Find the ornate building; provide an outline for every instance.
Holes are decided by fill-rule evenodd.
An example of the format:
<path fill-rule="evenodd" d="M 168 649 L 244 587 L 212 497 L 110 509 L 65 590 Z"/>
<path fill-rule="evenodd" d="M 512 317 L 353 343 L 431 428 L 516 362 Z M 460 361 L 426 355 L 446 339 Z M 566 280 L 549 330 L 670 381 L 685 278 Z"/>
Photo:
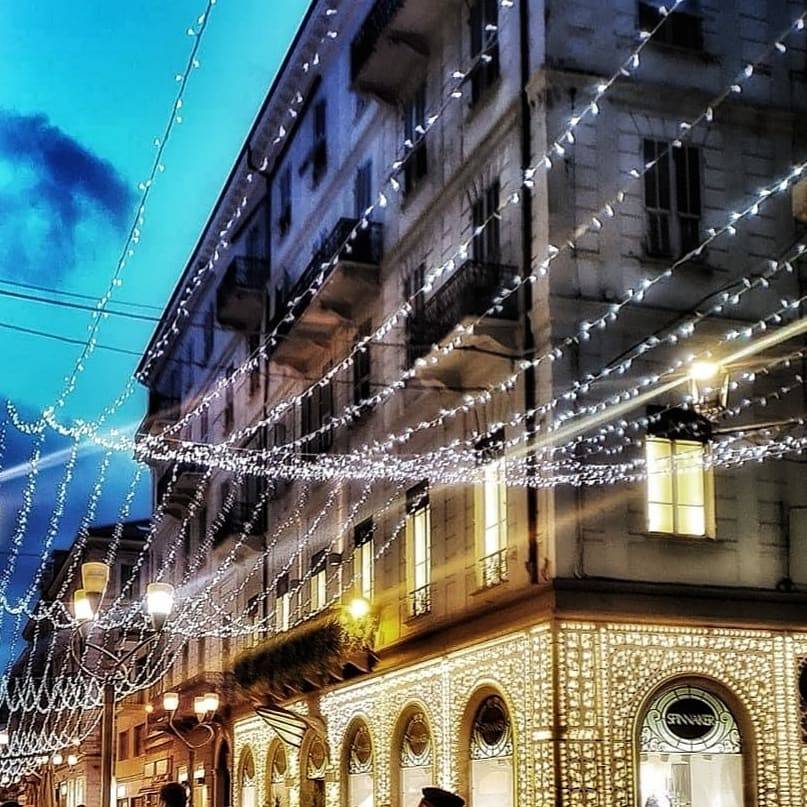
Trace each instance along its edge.
<path fill-rule="evenodd" d="M 140 439 L 154 471 L 153 568 L 168 566 L 179 593 L 209 603 L 153 700 L 149 725 L 161 721 L 160 688 L 191 699 L 196 681 L 230 687 L 193 805 L 252 807 L 410 807 L 426 783 L 459 791 L 472 806 L 561 805 L 595 807 L 797 807 L 807 802 L 807 758 L 803 711 L 807 697 L 807 494 L 799 467 L 775 448 L 801 438 L 803 410 L 802 342 L 792 330 L 804 291 L 805 184 L 798 182 L 805 153 L 805 48 L 798 2 L 691 0 L 668 9 L 645 2 L 314 0 L 242 149 L 140 367 L 151 401 Z M 189 780 L 194 766 L 176 741 L 164 754 L 163 778 Z M 125 789 L 119 807 L 140 807 Z"/>

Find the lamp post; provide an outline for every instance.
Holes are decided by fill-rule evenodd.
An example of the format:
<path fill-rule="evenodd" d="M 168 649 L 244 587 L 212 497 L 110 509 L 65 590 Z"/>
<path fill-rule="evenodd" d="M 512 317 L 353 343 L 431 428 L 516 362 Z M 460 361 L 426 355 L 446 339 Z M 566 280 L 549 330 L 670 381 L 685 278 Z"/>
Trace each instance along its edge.
<path fill-rule="evenodd" d="M 101 807 L 111 807 L 115 749 L 114 734 L 116 683 L 128 680 L 133 668 L 132 662 L 140 650 L 159 639 L 168 618 L 173 610 L 174 588 L 168 583 L 150 583 L 147 587 L 145 599 L 145 610 L 148 617 L 149 633 L 132 648 L 119 655 L 89 639 L 105 593 L 109 577 L 109 566 L 101 562 L 84 562 L 81 569 L 82 587 L 76 590 L 73 597 L 75 626 L 70 645 L 73 658 L 81 671 L 99 682 L 102 690 L 101 759 Z M 97 668 L 87 668 L 80 652 L 89 648 L 99 655 Z M 68 764 L 75 764 L 77 758 L 72 753 L 68 758 Z"/>

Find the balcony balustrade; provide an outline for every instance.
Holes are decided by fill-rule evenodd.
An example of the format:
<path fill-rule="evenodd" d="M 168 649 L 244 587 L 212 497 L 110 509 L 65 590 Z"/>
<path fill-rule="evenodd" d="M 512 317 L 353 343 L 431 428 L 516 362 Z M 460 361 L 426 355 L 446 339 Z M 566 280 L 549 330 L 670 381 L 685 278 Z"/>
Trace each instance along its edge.
<path fill-rule="evenodd" d="M 451 5 L 453 0 L 443 0 L 436 2 L 429 0 L 377 0 L 369 12 L 351 45 L 351 78 L 357 89 L 373 94 L 385 101 L 394 102 L 410 87 L 412 75 L 424 70 L 430 49 L 430 41 L 439 27 L 439 18 Z"/>
<path fill-rule="evenodd" d="M 234 257 L 230 263 L 217 290 L 217 317 L 220 324 L 229 328 L 254 332 L 260 329 L 264 313 L 266 298 L 266 287 L 269 277 L 269 263 L 262 259 L 250 257 Z"/>
<path fill-rule="evenodd" d="M 290 292 L 290 298 L 302 297 L 294 323 L 281 323 L 288 311 L 282 306 L 274 323 L 270 323 L 270 331 L 280 325 L 281 340 L 273 354 L 273 361 L 287 364 L 301 371 L 321 363 L 320 349 L 326 350 L 331 344 L 334 331 L 346 321 L 351 321 L 379 291 L 379 267 L 382 259 L 383 228 L 380 223 L 370 222 L 362 228 L 357 219 L 340 218 L 325 239 Z M 313 298 L 307 291 L 315 284 L 318 290 Z M 355 232 L 355 237 L 349 241 L 350 234 Z M 338 254 L 339 261 L 332 262 Z"/>

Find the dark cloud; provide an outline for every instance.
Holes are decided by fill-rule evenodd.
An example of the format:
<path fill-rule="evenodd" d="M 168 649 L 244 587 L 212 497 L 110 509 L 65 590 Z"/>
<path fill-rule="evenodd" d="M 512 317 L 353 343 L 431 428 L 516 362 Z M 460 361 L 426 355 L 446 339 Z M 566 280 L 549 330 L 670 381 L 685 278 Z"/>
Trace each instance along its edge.
<path fill-rule="evenodd" d="M 45 115 L 27 115 L 0 109 L 0 167 L 4 172 L 0 186 L 0 215 L 5 221 L 5 242 L 15 246 L 17 266 L 8 268 L 20 272 L 45 263 L 49 272 L 64 270 L 74 257 L 78 228 L 87 223 L 123 230 L 135 196 L 114 166 L 94 153 L 49 121 Z"/>

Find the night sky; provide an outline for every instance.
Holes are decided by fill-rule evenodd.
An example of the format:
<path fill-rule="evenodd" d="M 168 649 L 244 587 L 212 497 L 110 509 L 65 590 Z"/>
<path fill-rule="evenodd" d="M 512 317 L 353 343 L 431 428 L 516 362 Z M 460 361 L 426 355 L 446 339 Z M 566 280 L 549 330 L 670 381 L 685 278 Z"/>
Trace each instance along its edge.
<path fill-rule="evenodd" d="M 134 213 L 138 183 L 147 176 L 154 154 L 153 139 L 162 132 L 176 92 L 175 74 L 183 70 L 192 42 L 186 31 L 205 7 L 201 0 L 147 0 L 126 4 L 104 0 L 15 2 L 0 0 L 0 241 L 0 398 L 9 399 L 31 420 L 54 401 L 81 347 L 21 329 L 81 340 L 86 337 L 92 302 L 106 290 Z M 304 12 L 308 0 L 219 0 L 212 12 L 184 100 L 183 117 L 164 153 L 165 168 L 151 194 L 138 250 L 127 265 L 111 307 L 137 316 L 111 316 L 102 322 L 97 341 L 117 350 L 97 349 L 60 419 L 94 419 L 122 390 L 193 247 Z M 55 490 L 64 476 L 69 442 L 49 432 L 43 450 L 44 463 L 9 593 L 18 597 L 30 583 L 54 507 Z M 8 424 L 0 474 L 0 569 L 6 567 L 34 441 Z M 80 453 L 55 546 L 69 545 L 81 520 L 104 455 L 88 446 Z M 113 456 L 94 523 L 116 521 L 135 468 L 128 456 Z M 142 419 L 145 397 L 139 387 L 110 424 L 129 428 Z M 15 618 L 3 616 L 0 664 L 4 664 L 14 643 Z M 148 474 L 144 475 L 135 497 L 132 518 L 149 512 Z M 31 296 L 55 299 L 70 305 L 42 304 Z M 32 289 L 31 285 L 68 292 L 73 296 Z"/>

